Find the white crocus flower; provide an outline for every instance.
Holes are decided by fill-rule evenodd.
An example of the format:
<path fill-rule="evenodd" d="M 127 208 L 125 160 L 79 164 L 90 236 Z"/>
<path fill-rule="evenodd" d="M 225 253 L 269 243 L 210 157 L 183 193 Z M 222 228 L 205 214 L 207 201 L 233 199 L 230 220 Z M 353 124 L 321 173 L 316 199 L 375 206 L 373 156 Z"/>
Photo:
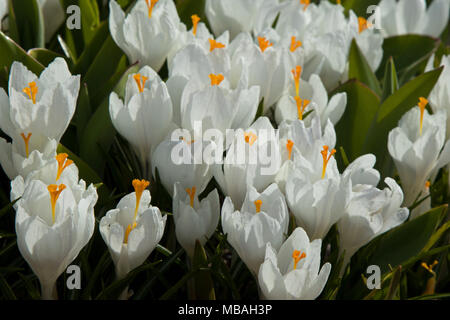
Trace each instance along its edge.
<path fill-rule="evenodd" d="M 260 100 L 264 99 L 263 111 L 264 113 L 280 99 L 289 82 L 288 67 L 289 56 L 287 51 L 273 46 L 273 43 L 263 37 L 257 37 L 258 44 L 256 44 L 250 34 L 246 33 L 241 33 L 234 39 L 230 45 L 231 64 L 230 83 L 235 88 L 243 76 L 246 78 L 249 86 L 257 85 L 260 86 Z"/>
<path fill-rule="evenodd" d="M 203 199 L 199 201 L 195 186 L 184 189 L 178 181 L 174 186 L 173 207 L 173 213 L 175 224 L 175 228 L 177 240 L 186 251 L 191 259 L 193 258 L 197 239 L 203 246 L 212 235 L 216 229 L 219 221 L 220 213 L 220 207 L 219 196 L 216 189 L 211 192 Z"/>
<path fill-rule="evenodd" d="M 0 88 L 0 128 L 13 140 L 13 147 L 2 139 L 2 161 L 6 158 L 12 159 L 12 153 L 17 153 L 27 158 L 35 149 L 43 153 L 50 139 L 59 141 L 67 128 L 73 116 L 78 95 L 80 76 L 72 76 L 69 71 L 65 60 L 57 57 L 38 77 L 27 69 L 22 63 L 16 61 L 12 64 L 9 81 L 9 99 L 4 90 Z M 10 174 L 14 176 L 19 173 L 10 170 Z"/>
<path fill-rule="evenodd" d="M 127 17 L 116 1 L 112 0 L 109 5 L 110 10 L 109 25 L 112 37 L 116 43 L 127 55 L 130 63 L 138 62 L 142 66 L 146 65 L 150 66 L 158 72 L 173 49 L 179 36 L 180 28 L 180 20 L 173 0 L 139 0 L 131 10 Z"/>
<path fill-rule="evenodd" d="M 174 127 L 172 123 L 172 103 L 166 85 L 150 67 L 145 66 L 136 74 L 130 75 L 127 81 L 124 101 L 121 100 L 116 93 L 112 92 L 110 96 L 109 105 L 109 110 L 112 122 L 117 131 L 133 146 L 140 160 L 145 175 L 148 175 L 149 165 L 152 152 L 165 137 L 169 134 L 170 130 Z"/>
<path fill-rule="evenodd" d="M 389 132 L 388 143 L 388 150 L 394 161 L 400 177 L 405 196 L 404 204 L 409 207 L 416 201 L 427 180 L 433 182 L 439 169 L 450 163 L 450 139 L 445 143 L 446 129 L 446 114 L 445 110 L 439 110 L 431 116 L 426 109 L 427 99 L 420 98 L 419 106 L 412 109 L 405 114 L 400 120 L 398 126 Z"/>
<path fill-rule="evenodd" d="M 229 148 L 225 157 L 223 165 L 217 163 L 213 166 L 214 176 L 225 195 L 230 196 L 236 206 L 241 206 L 249 186 L 253 186 L 259 191 L 261 191 L 274 182 L 275 177 L 281 165 L 281 158 L 277 133 L 267 117 L 261 117 L 256 120 L 254 124 L 244 131 L 240 129 L 236 131 L 234 139 Z"/>
<path fill-rule="evenodd" d="M 4 1 L 0 2 L 0 30 L 4 29 L 3 28 L 3 19 L 8 15 L 9 11 L 8 5 L 8 1 Z"/>
<path fill-rule="evenodd" d="M 78 255 L 81 250 L 88 242 L 93 235 L 95 223 L 94 206 L 98 198 L 96 190 L 92 184 L 86 189 L 85 181 L 81 180 L 77 185 L 77 190 L 63 184 L 52 184 L 48 185 L 39 180 L 31 180 L 25 184 L 23 193 L 15 205 L 16 213 L 16 222 L 17 244 L 22 255 L 39 279 L 42 289 L 42 299 L 49 299 L 56 298 L 56 290 L 55 286 L 57 278 Z M 19 193 L 15 188 L 16 184 L 13 183 L 11 194 Z"/>
<path fill-rule="evenodd" d="M 278 8 L 278 0 L 206 0 L 205 12 L 214 34 L 219 35 L 228 29 L 230 32 L 231 38 L 235 38 L 240 32 L 253 32 L 256 34 L 271 26 L 274 21 L 275 21 Z"/>
<path fill-rule="evenodd" d="M 289 216 L 283 195 L 275 184 L 271 184 L 265 191 L 260 194 L 252 187 L 249 188 L 242 206 L 241 210 L 236 210 L 230 197 L 225 199 L 222 209 L 222 227 L 228 241 L 233 247 L 255 277 L 257 276 L 259 268 L 264 259 L 266 244 L 270 243 L 276 250 L 280 248 L 287 232 Z"/>
<path fill-rule="evenodd" d="M 380 190 L 369 184 L 354 184 L 351 199 L 347 208 L 345 215 L 339 220 L 338 225 L 341 252 L 345 251 L 343 267 L 347 265 L 354 253 L 360 248 L 371 241 L 375 237 L 403 223 L 409 217 L 409 210 L 405 207 L 401 207 L 403 200 L 403 192 L 397 183 L 392 178 L 386 178 L 385 182 L 388 187 L 383 190 Z"/>
<path fill-rule="evenodd" d="M 133 182 L 134 192 L 127 195 L 120 200 L 116 208 L 108 211 L 105 216 L 101 219 L 99 228 L 103 239 L 108 247 L 110 253 L 115 265 L 116 273 L 118 279 L 122 279 L 131 271 L 143 263 L 154 249 L 161 239 L 164 231 L 167 216 L 162 217 L 159 209 L 150 205 L 151 197 L 149 190 L 145 190 L 149 183 L 148 181 L 135 179 Z"/>
<path fill-rule="evenodd" d="M 203 159 L 203 151 L 210 146 L 209 142 L 182 137 L 172 135 L 173 140 L 164 140 L 155 150 L 152 159 L 152 171 L 155 178 L 157 169 L 162 184 L 168 193 L 173 197 L 174 184 L 179 181 L 184 189 L 195 187 L 198 194 L 202 193 L 208 184 L 212 177 L 212 173 L 209 163 Z M 214 148 L 213 142 L 211 147 Z"/>
<path fill-rule="evenodd" d="M 303 120 L 303 115 L 312 112 L 320 117 L 321 124 L 324 126 L 329 118 L 334 126 L 341 118 L 345 110 L 347 102 L 347 98 L 346 93 L 336 93 L 329 101 L 327 92 L 319 76 L 312 74 L 308 82 L 301 79 L 294 79 L 286 94 L 281 98 L 277 104 L 275 112 L 275 118 L 278 124 L 285 120 L 294 120 L 298 119 Z M 313 117 L 309 116 L 304 120 L 309 124 Z M 297 80 L 298 81 L 299 95 L 296 94 Z M 298 73 L 293 69 L 294 75 Z"/>
<path fill-rule="evenodd" d="M 407 34 L 417 34 L 428 35 L 434 37 L 439 37 L 448 23 L 450 4 L 449 0 L 434 0 L 428 8 L 425 0 L 382 0 L 379 4 L 379 11 L 381 18 L 381 32 L 386 37 Z"/>
<path fill-rule="evenodd" d="M 259 270 L 258 277 L 258 283 L 261 290 L 261 298 L 269 300 L 313 300 L 317 298 L 324 288 L 328 279 L 331 269 L 331 263 L 326 263 L 320 268 L 321 251 L 322 239 L 317 239 L 311 242 L 303 228 L 296 228 L 286 241 L 282 245 L 279 250 L 274 249 L 270 243 L 267 243 L 265 259 Z"/>

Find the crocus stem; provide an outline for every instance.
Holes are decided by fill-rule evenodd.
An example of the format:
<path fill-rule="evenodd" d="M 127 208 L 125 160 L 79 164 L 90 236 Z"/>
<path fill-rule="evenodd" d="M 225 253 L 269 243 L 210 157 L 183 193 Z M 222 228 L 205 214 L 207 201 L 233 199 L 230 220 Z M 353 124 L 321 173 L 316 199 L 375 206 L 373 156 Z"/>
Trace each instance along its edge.
<path fill-rule="evenodd" d="M 41 283 L 41 299 L 44 300 L 57 300 L 58 298 L 56 286 L 56 283 L 52 284 L 53 283 Z"/>

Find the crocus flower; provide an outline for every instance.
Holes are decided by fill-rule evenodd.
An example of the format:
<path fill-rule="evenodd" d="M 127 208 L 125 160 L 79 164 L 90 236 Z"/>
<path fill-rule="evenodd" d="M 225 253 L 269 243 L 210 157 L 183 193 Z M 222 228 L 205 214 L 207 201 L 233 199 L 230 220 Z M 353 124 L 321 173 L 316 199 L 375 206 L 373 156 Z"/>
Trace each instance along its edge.
<path fill-rule="evenodd" d="M 110 101 L 109 109 L 112 122 L 117 131 L 133 146 L 140 160 L 145 175 L 148 175 L 148 171 L 151 153 L 164 138 L 169 134 L 170 130 L 174 127 L 172 123 L 172 103 L 166 85 L 150 67 L 145 66 L 137 73 L 129 76 L 127 81 L 124 101 L 121 100 L 116 93 L 112 92 L 110 96 Z"/>
<path fill-rule="evenodd" d="M 229 148 L 225 157 L 223 164 L 214 164 L 213 169 L 214 176 L 225 195 L 230 196 L 234 204 L 238 206 L 242 205 L 248 186 L 252 186 L 261 192 L 274 181 L 276 175 L 281 165 L 281 156 L 279 150 L 278 136 L 267 117 L 260 117 L 247 130 L 236 130 L 234 139 Z"/>
<path fill-rule="evenodd" d="M 266 244 L 269 243 L 277 250 L 282 245 L 287 229 L 289 217 L 285 201 L 283 196 L 275 184 L 271 184 L 265 191 L 260 194 L 254 188 L 250 186 L 240 211 L 235 209 L 231 198 L 227 197 L 224 202 L 222 209 L 222 227 L 225 234 L 227 234 L 227 239 L 256 278 L 260 266 L 264 259 Z"/>
<path fill-rule="evenodd" d="M 425 0 L 383 0 L 378 4 L 381 18 L 381 32 L 385 37 L 406 34 L 417 34 L 428 35 L 434 37 L 439 37 L 447 25 L 449 16 L 450 4 L 448 0 L 434 0 L 428 8 Z"/>
<path fill-rule="evenodd" d="M 259 270 L 258 277 L 258 283 L 261 290 L 261 298 L 272 300 L 313 300 L 317 298 L 324 288 L 328 279 L 331 269 L 331 263 L 326 263 L 320 268 L 321 247 L 322 243 L 322 239 L 317 239 L 311 242 L 306 233 L 302 228 L 296 228 L 286 241 L 282 245 L 279 250 L 274 249 L 270 243 L 267 243 L 265 259 Z"/>
<path fill-rule="evenodd" d="M 15 158 L 19 157 L 28 158 L 34 150 L 47 154 L 52 147 L 47 145 L 53 139 L 58 143 L 67 128 L 73 116 L 75 110 L 79 87 L 80 75 L 72 76 L 69 71 L 65 60 L 57 57 L 38 77 L 31 72 L 20 62 L 14 62 L 11 67 L 9 82 L 9 99 L 4 90 L 0 88 L 0 127 L 12 140 L 12 144 L 0 139 L 1 156 L 0 160 L 4 169 L 12 179 L 19 174 Z"/>
<path fill-rule="evenodd" d="M 216 36 L 221 35 L 224 31 L 229 30 L 231 38 L 235 38 L 240 32 L 250 32 L 254 31 L 257 34 L 266 28 L 271 26 L 275 19 L 278 6 L 278 0 L 206 0 L 205 12 L 212 29 Z"/>
<path fill-rule="evenodd" d="M 93 234 L 95 225 L 94 206 L 98 198 L 96 190 L 92 183 L 87 189 L 83 179 L 77 185 L 77 189 L 72 190 L 70 186 L 62 183 L 48 185 L 40 180 L 31 180 L 26 183 L 21 198 L 15 203 L 16 215 L 16 226 L 17 242 L 20 252 L 40 281 L 42 290 L 42 299 L 56 298 L 56 280 L 67 267 L 78 255 L 81 250 L 88 242 Z M 12 183 L 12 194 L 21 193 L 14 188 L 18 184 Z"/>
<path fill-rule="evenodd" d="M 152 171 L 155 178 L 157 169 L 162 184 L 168 193 L 173 197 L 174 184 L 179 181 L 184 189 L 191 188 L 195 188 L 197 194 L 201 194 L 208 184 L 212 177 L 210 165 L 207 161 L 203 161 L 203 153 L 210 143 L 196 139 L 175 137 L 177 139 L 167 139 L 160 143 L 153 154 L 152 163 Z"/>
<path fill-rule="evenodd" d="M 176 237 L 181 246 L 185 249 L 191 259 L 193 258 L 197 239 L 203 246 L 212 235 L 216 229 L 219 221 L 220 209 L 219 195 L 216 189 L 211 192 L 203 199 L 199 201 L 195 186 L 184 189 L 178 181 L 174 186 L 173 207 L 173 213 L 175 224 Z"/>
<path fill-rule="evenodd" d="M 109 4 L 110 11 L 109 24 L 110 31 L 113 38 L 116 43 L 126 54 L 130 63 L 138 62 L 142 66 L 148 65 L 158 72 L 168 56 L 174 48 L 176 42 L 180 31 L 181 23 L 173 0 L 139 0 L 131 10 L 127 16 L 116 1 L 112 0 Z"/>
<path fill-rule="evenodd" d="M 154 249 L 161 239 L 164 231 L 167 216 L 162 216 L 159 209 L 150 205 L 151 197 L 150 192 L 146 189 L 149 184 L 148 181 L 135 179 L 133 182 L 134 192 L 127 195 L 120 200 L 116 208 L 108 211 L 105 216 L 101 219 L 99 228 L 103 239 L 107 245 L 115 266 L 117 278 L 121 279 L 134 269 L 143 263 Z"/>
<path fill-rule="evenodd" d="M 431 116 L 426 109 L 427 99 L 420 98 L 419 106 L 413 108 L 404 115 L 400 120 L 398 126 L 389 132 L 388 143 L 388 150 L 393 159 L 402 183 L 405 196 L 404 204 L 409 207 L 415 202 L 427 180 L 433 182 L 439 169 L 450 163 L 450 139 L 445 143 L 446 129 L 446 114 L 445 110 L 439 110 Z"/>
<path fill-rule="evenodd" d="M 339 220 L 338 225 L 341 253 L 345 250 L 345 254 L 343 266 L 346 266 L 355 252 L 374 238 L 379 235 L 403 223 L 409 217 L 409 210 L 405 207 L 401 207 L 403 200 L 403 192 L 397 183 L 392 178 L 386 178 L 385 182 L 388 187 L 383 190 L 381 190 L 369 184 L 354 184 L 352 190 L 352 196 L 344 216 Z"/>

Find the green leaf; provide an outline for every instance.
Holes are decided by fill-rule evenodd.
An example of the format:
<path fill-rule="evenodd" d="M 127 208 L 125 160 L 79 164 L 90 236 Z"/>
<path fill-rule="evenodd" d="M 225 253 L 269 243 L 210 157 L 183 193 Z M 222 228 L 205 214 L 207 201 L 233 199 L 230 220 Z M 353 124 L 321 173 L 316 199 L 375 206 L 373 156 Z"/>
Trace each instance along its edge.
<path fill-rule="evenodd" d="M 403 35 L 399 36 L 395 36 L 384 39 L 383 48 L 384 56 L 381 65 L 385 65 L 391 56 L 396 64 L 398 74 L 401 75 L 401 83 L 407 80 L 419 70 L 421 65 L 426 62 L 429 57 L 436 51 L 440 43 L 440 40 L 427 36 L 419 35 Z M 380 79 L 383 71 L 381 67 L 377 72 Z"/>
<path fill-rule="evenodd" d="M 76 110 L 72 121 L 76 126 L 77 136 L 79 144 L 81 144 L 85 129 L 88 123 L 91 116 L 92 116 L 92 112 L 90 104 L 89 95 L 87 86 L 84 82 L 81 86 L 77 102 Z"/>
<path fill-rule="evenodd" d="M 66 61 L 70 67 L 71 61 L 67 59 L 66 58 L 66 57 L 61 55 L 61 54 L 54 52 L 44 48 L 36 48 L 28 51 L 29 55 L 34 58 L 42 64 L 42 65 L 47 66 L 56 58 L 59 57 L 66 59 Z"/>
<path fill-rule="evenodd" d="M 349 68 L 348 79 L 356 79 L 365 84 L 371 89 L 379 96 L 381 95 L 381 90 L 379 82 L 371 68 L 366 59 L 360 50 L 357 44 L 355 39 L 353 39 L 351 45 L 349 55 Z"/>
<path fill-rule="evenodd" d="M 399 88 L 399 84 L 396 70 L 394 62 L 391 56 L 386 64 L 386 68 L 384 76 L 383 84 L 382 101 L 384 101 L 390 96 L 394 94 Z"/>
<path fill-rule="evenodd" d="M 34 58 L 29 55 L 19 46 L 15 42 L 0 31 L 0 66 L 7 68 L 9 74 L 9 69 L 14 61 L 18 61 L 24 64 L 29 70 L 38 75 L 43 71 L 45 67 L 39 62 Z M 6 76 L 6 80 L 3 75 L 4 80 L 6 84 L 8 80 L 8 73 Z"/>
<path fill-rule="evenodd" d="M 367 86 L 356 80 L 350 80 L 338 88 L 335 92 L 345 92 L 347 95 L 347 105 L 344 115 L 336 126 L 336 131 L 338 138 L 339 136 L 338 143 L 344 148 L 346 153 L 349 158 L 348 160 L 352 161 L 362 154 L 362 149 L 371 124 L 376 116 L 379 106 L 379 97 L 369 88 Z"/>
<path fill-rule="evenodd" d="M 355 12 L 357 16 L 359 16 L 367 18 L 369 14 L 367 11 L 369 6 L 378 4 L 381 0 L 342 0 L 342 5 L 346 10 L 347 13 L 350 9 Z"/>
<path fill-rule="evenodd" d="M 27 50 L 33 48 L 43 48 L 45 44 L 45 37 L 43 17 L 38 0 L 9 0 L 9 26 L 12 38 L 18 43 L 20 43 L 21 47 Z"/>
<path fill-rule="evenodd" d="M 81 20 L 82 28 L 81 28 L 83 35 L 85 45 L 90 43 L 95 33 L 96 29 L 100 23 L 100 18 L 97 3 L 95 0 L 80 0 L 79 5 L 81 12 Z"/>
<path fill-rule="evenodd" d="M 194 280 L 195 282 L 195 293 L 196 299 L 201 300 L 215 300 L 215 294 L 214 287 L 211 276 L 211 272 L 208 270 L 200 270 L 196 275 Z M 193 269 L 199 269 L 202 267 L 207 267 L 208 261 L 205 250 L 201 244 L 197 239 L 196 241 L 194 254 L 193 261 Z"/>
<path fill-rule="evenodd" d="M 0 289 L 3 294 L 4 297 L 8 300 L 17 300 L 17 298 L 5 278 L 0 274 Z"/>
<path fill-rule="evenodd" d="M 371 125 L 365 140 L 362 154 L 371 153 L 375 154 L 377 161 L 376 167 L 387 176 L 391 174 L 389 170 L 390 164 L 392 160 L 388 154 L 387 146 L 388 136 L 389 132 L 398 125 L 398 122 L 403 115 L 412 108 L 417 105 L 420 97 L 428 97 L 439 77 L 442 71 L 442 66 L 441 68 L 425 73 L 410 81 L 385 100 L 380 107 L 376 119 Z"/>

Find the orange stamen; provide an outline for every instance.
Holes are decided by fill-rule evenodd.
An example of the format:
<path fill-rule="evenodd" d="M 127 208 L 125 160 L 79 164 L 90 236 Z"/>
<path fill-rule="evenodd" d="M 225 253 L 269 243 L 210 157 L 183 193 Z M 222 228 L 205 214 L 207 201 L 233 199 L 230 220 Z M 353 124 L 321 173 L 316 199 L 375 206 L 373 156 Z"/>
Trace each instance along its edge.
<path fill-rule="evenodd" d="M 32 100 L 33 104 L 36 104 L 36 97 L 38 90 L 38 88 L 35 82 L 33 80 L 33 82 L 28 83 L 29 87 L 25 87 L 23 90 L 24 93 Z"/>
<path fill-rule="evenodd" d="M 154 7 L 159 0 L 145 0 L 148 8 L 148 17 L 151 18 L 152 16 L 152 12 Z"/>
<path fill-rule="evenodd" d="M 52 184 L 47 187 L 47 188 L 50 194 L 50 198 L 52 210 L 52 218 L 53 224 L 55 221 L 55 215 L 56 203 L 61 193 L 66 187 L 63 183 L 58 186 L 54 184 Z"/>
<path fill-rule="evenodd" d="M 26 157 L 30 156 L 29 155 L 29 143 L 32 133 L 28 133 L 28 134 L 26 137 L 24 133 L 21 133 L 21 137 L 23 138 L 25 145 Z"/>
<path fill-rule="evenodd" d="M 211 81 L 211 86 L 218 85 L 216 86 L 220 85 L 220 83 L 224 80 L 224 76 L 221 74 L 216 75 L 214 74 L 210 74 L 209 77 Z"/>
<path fill-rule="evenodd" d="M 213 39 L 209 39 L 210 47 L 210 51 L 211 53 L 214 49 L 225 48 L 225 45 L 221 43 L 216 41 Z"/>
<path fill-rule="evenodd" d="M 323 159 L 323 166 L 322 175 L 322 179 L 324 179 L 328 163 L 331 158 L 336 152 L 335 148 L 331 151 L 329 155 L 328 156 L 329 147 L 325 145 L 324 147 L 323 145 L 323 149 L 321 152 Z"/>
<path fill-rule="evenodd" d="M 294 250 L 293 255 L 292 253 L 292 257 L 294 260 L 294 271 L 297 267 L 297 265 L 302 259 L 306 258 L 306 253 L 298 250 Z"/>
<path fill-rule="evenodd" d="M 274 43 L 270 43 L 265 37 L 258 37 L 258 40 L 259 46 L 262 52 L 263 52 L 268 48 L 274 45 L 272 44 Z"/>
<path fill-rule="evenodd" d="M 301 41 L 297 41 L 295 36 L 294 35 L 291 39 L 290 51 L 293 52 L 295 52 L 296 49 L 302 46 L 302 42 Z"/>
<path fill-rule="evenodd" d="M 194 202 L 194 199 L 196 191 L 196 187 L 195 186 L 191 188 L 186 188 L 185 190 L 188 194 L 190 198 L 190 205 L 193 209 Z"/>
<path fill-rule="evenodd" d="M 432 274 L 435 275 L 435 271 L 434 273 L 433 269 L 438 263 L 438 262 L 436 259 L 432 264 L 428 265 L 424 262 L 420 263 L 422 264 L 420 265 Z"/>
<path fill-rule="evenodd" d="M 295 83 L 296 95 L 297 96 L 299 97 L 299 91 L 300 79 L 302 71 L 302 67 L 297 65 L 295 69 L 292 69 L 292 73 L 294 78 Z"/>
<path fill-rule="evenodd" d="M 144 90 L 145 83 L 148 79 L 148 77 L 142 76 L 142 75 L 138 73 L 134 75 L 133 76 L 133 77 L 138 87 L 140 93 L 142 93 Z"/>
<path fill-rule="evenodd" d="M 303 10 L 305 11 L 310 4 L 310 0 L 300 0 L 300 4 L 303 4 L 304 6 Z"/>
<path fill-rule="evenodd" d="M 254 201 L 254 202 L 256 209 L 256 213 L 259 213 L 261 211 L 262 201 L 263 200 L 258 200 Z"/>
<path fill-rule="evenodd" d="M 422 97 L 419 98 L 419 103 L 418 105 L 420 109 L 420 135 L 422 135 L 423 123 L 423 118 L 425 109 L 427 104 L 428 104 L 428 100 L 426 98 Z"/>
<path fill-rule="evenodd" d="M 287 140 L 286 149 L 287 147 L 288 153 L 288 159 L 291 160 L 293 147 L 294 146 L 294 142 L 291 140 Z"/>
<path fill-rule="evenodd" d="M 191 20 L 192 20 L 193 27 L 192 31 L 194 36 L 196 36 L 197 30 L 197 26 L 199 21 L 201 20 L 199 16 L 195 14 L 191 16 Z"/>
<path fill-rule="evenodd" d="M 360 33 L 369 28 L 370 26 L 371 28 L 371 23 L 369 23 L 366 19 L 362 17 L 358 17 L 359 33 Z"/>
<path fill-rule="evenodd" d="M 245 132 L 244 135 L 245 142 L 249 144 L 250 146 L 254 144 L 254 143 L 257 139 L 257 135 L 252 132 Z"/>
<path fill-rule="evenodd" d="M 295 98 L 298 112 L 298 118 L 299 120 L 303 120 L 303 115 L 306 108 L 309 105 L 310 101 L 311 100 L 301 99 L 300 97 L 296 96 Z"/>
<path fill-rule="evenodd" d="M 72 164 L 73 164 L 73 161 L 69 159 L 66 158 L 68 158 L 68 154 L 64 153 L 60 153 L 55 157 L 58 163 L 58 168 L 57 172 L 56 181 L 58 181 L 61 175 L 65 168 L 66 168 Z"/>

